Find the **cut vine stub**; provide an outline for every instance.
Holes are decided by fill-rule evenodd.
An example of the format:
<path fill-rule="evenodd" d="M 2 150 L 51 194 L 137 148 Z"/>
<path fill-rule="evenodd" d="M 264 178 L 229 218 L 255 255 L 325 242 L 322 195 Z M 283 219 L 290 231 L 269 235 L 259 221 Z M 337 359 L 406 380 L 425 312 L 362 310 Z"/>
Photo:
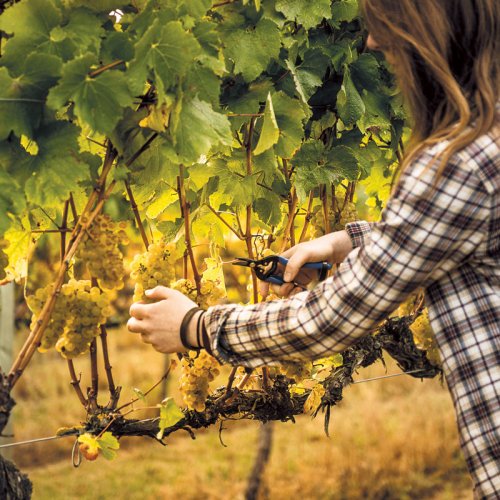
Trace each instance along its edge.
<path fill-rule="evenodd" d="M 27 475 L 20 472 L 14 464 L 0 455 L 0 499 L 13 500 L 25 500 L 31 498 L 32 490 L 32 484 Z M 11 386 L 10 386 L 7 375 L 0 370 L 0 436 L 7 424 L 12 410 L 15 405 L 15 401 L 10 395 Z"/>
<path fill-rule="evenodd" d="M 8 376 L 0 370 L 0 436 L 8 422 L 12 408 L 15 406 L 15 402 L 10 393 L 11 388 L 9 383 Z"/>

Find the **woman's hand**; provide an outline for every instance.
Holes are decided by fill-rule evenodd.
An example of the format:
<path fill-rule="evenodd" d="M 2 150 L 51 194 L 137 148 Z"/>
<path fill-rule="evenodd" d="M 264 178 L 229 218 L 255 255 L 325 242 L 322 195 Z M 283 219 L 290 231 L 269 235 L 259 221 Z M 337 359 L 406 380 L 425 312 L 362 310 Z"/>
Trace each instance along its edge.
<path fill-rule="evenodd" d="M 317 271 L 308 269 L 300 269 L 305 263 L 310 262 L 324 261 L 333 264 L 342 262 L 352 249 L 351 239 L 345 230 L 328 234 L 319 238 L 299 244 L 280 254 L 289 260 L 287 265 L 284 271 L 283 278 L 286 283 L 283 285 L 271 285 L 265 282 L 260 282 L 259 287 L 259 291 L 262 296 L 266 297 L 270 289 L 277 295 L 285 297 L 303 290 L 303 287 L 296 285 L 307 285 L 318 277 Z"/>
<path fill-rule="evenodd" d="M 186 348 L 182 345 L 180 338 L 180 327 L 185 314 L 197 304 L 178 291 L 161 286 L 145 292 L 148 299 L 157 300 L 152 303 L 134 302 L 129 309 L 131 317 L 128 321 L 127 326 L 130 332 L 141 334 L 141 338 L 145 343 L 152 344 L 153 348 L 163 353 L 185 352 Z M 194 325 L 196 325 L 195 316 L 189 323 L 187 338 L 189 344 L 194 345 L 196 333 Z"/>

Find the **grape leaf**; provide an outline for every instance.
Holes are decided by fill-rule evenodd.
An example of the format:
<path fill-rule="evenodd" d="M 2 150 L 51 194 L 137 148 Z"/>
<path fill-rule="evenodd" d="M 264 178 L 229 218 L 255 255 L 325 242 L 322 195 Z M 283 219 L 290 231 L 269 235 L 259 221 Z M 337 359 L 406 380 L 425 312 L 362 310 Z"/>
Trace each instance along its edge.
<path fill-rule="evenodd" d="M 306 114 L 301 106 L 299 101 L 288 96 L 282 92 L 278 92 L 272 96 L 275 115 L 279 130 L 280 137 L 275 148 L 276 154 L 283 158 L 290 158 L 300 146 L 304 134 L 303 121 L 306 117 Z"/>
<path fill-rule="evenodd" d="M 337 108 L 339 116 L 345 125 L 349 126 L 355 124 L 362 116 L 365 111 L 365 105 L 351 78 L 349 70 L 346 66 L 344 74 L 343 82 L 340 90 L 337 95 Z"/>
<path fill-rule="evenodd" d="M 5 11 L 0 17 L 0 29 L 9 34 L 15 34 L 2 47 L 2 53 L 1 64 L 9 68 L 12 75 L 16 76 L 20 74 L 24 65 L 26 57 L 33 52 L 45 53 L 67 59 L 71 53 L 71 49 L 65 46 L 64 42 L 52 39 L 50 35 L 52 29 L 60 25 L 62 21 L 62 13 L 53 0 L 31 0 L 17 3 Z"/>
<path fill-rule="evenodd" d="M 316 412 L 320 405 L 321 404 L 322 398 L 326 391 L 323 385 L 317 383 L 313 388 L 310 393 L 304 404 L 304 412 L 312 415 Z"/>
<path fill-rule="evenodd" d="M 120 447 L 118 439 L 110 432 L 104 432 L 104 434 L 96 439 L 101 453 L 106 460 L 113 460 L 116 456 L 116 452 Z"/>
<path fill-rule="evenodd" d="M 192 33 L 187 32 L 179 21 L 172 21 L 162 26 L 157 18 L 151 26 L 135 45 L 135 58 L 130 64 L 129 72 L 135 83 L 135 88 L 141 90 L 148 76 L 150 69 L 154 77 L 154 81 L 159 93 L 160 100 L 163 100 L 164 96 L 168 89 L 184 76 L 196 57 L 201 54 L 201 47 Z"/>
<path fill-rule="evenodd" d="M 210 104 L 195 97 L 192 99 L 181 99 L 177 104 L 172 116 L 172 130 L 175 150 L 185 163 L 193 163 L 198 160 L 201 155 L 205 155 L 210 151 L 211 147 L 219 144 L 228 146 L 232 144 L 232 139 L 230 127 L 227 117 L 213 110 Z"/>
<path fill-rule="evenodd" d="M 134 98 L 127 86 L 126 78 L 123 73 L 117 70 L 109 70 L 95 77 L 88 76 L 91 68 L 97 61 L 95 56 L 89 53 L 64 64 L 62 71 L 62 76 L 58 84 L 50 90 L 47 101 L 48 105 L 57 111 L 69 102 L 74 102 L 76 114 L 81 121 L 89 125 L 92 130 L 106 134 L 110 134 L 122 115 L 125 108 L 133 103 Z"/>
<path fill-rule="evenodd" d="M 55 122 L 44 126 L 35 138 L 39 147 L 39 153 L 35 156 L 28 155 L 22 165 L 23 170 L 29 174 L 25 187 L 26 195 L 30 203 L 47 208 L 58 208 L 69 196 L 70 192 L 79 190 L 79 183 L 89 177 L 89 169 L 85 157 L 80 154 L 77 140 L 80 130 L 76 125 L 65 122 Z"/>
<path fill-rule="evenodd" d="M 330 5 L 330 0 L 299 1 L 293 0 L 277 0 L 276 5 L 276 10 L 283 13 L 287 19 L 294 21 L 308 29 L 317 25 L 321 22 L 323 18 L 329 18 L 331 14 Z"/>
<path fill-rule="evenodd" d="M 269 92 L 264 113 L 263 123 L 258 142 L 254 150 L 254 155 L 258 155 L 266 151 L 279 141 L 279 129 L 277 124 L 272 101 L 271 95 Z"/>
<path fill-rule="evenodd" d="M 359 11 L 358 0 L 341 0 L 333 3 L 331 8 L 332 16 L 333 20 L 338 23 L 344 21 L 349 22 L 355 19 L 359 15 Z"/>
<path fill-rule="evenodd" d="M 161 405 L 157 405 L 161 408 L 160 409 L 159 431 L 157 435 L 157 439 L 162 439 L 165 429 L 174 425 L 178 422 L 185 417 L 183 413 L 172 398 L 168 397 L 162 401 Z"/>
<path fill-rule="evenodd" d="M 328 58 L 322 54 L 319 50 L 309 50 L 304 55 L 304 61 L 297 67 L 289 58 L 286 62 L 287 68 L 289 69 L 294 81 L 297 92 L 305 104 L 309 99 L 314 93 L 318 87 L 322 86 L 322 80 L 326 70 L 328 62 Z"/>
<path fill-rule="evenodd" d="M 273 22 L 267 19 L 263 19 L 253 28 L 233 30 L 227 34 L 224 52 L 225 56 L 234 62 L 234 74 L 241 73 L 246 81 L 250 82 L 254 80 L 265 70 L 272 59 L 278 58 L 281 44 L 277 25 Z"/>
<path fill-rule="evenodd" d="M 276 226 L 280 223 L 282 218 L 281 208 L 281 201 L 278 195 L 274 193 L 266 192 L 266 198 L 259 198 L 254 201 L 253 206 L 254 211 L 261 221 L 270 226 Z"/>
<path fill-rule="evenodd" d="M 29 55 L 25 61 L 25 67 L 23 73 L 14 79 L 9 74 L 7 68 L 0 68 L 0 116 L 9 116 L 9 120 L 0 120 L 0 140 L 7 138 L 12 130 L 19 138 L 23 134 L 31 138 L 39 125 L 42 117 L 44 101 L 50 88 L 57 80 L 61 70 L 61 60 L 54 56 L 33 53 Z"/>

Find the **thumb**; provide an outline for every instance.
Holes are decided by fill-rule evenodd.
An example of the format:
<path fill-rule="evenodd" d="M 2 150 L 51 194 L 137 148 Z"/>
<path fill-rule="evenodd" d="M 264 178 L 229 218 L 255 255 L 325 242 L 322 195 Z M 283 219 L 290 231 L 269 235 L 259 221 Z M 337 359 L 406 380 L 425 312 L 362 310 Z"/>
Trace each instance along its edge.
<path fill-rule="evenodd" d="M 290 258 L 286 266 L 283 278 L 285 282 L 289 282 L 293 281 L 299 272 L 302 266 L 306 263 L 308 258 L 306 252 L 295 252 Z"/>
<path fill-rule="evenodd" d="M 146 296 L 150 299 L 159 300 L 168 299 L 171 295 L 171 291 L 169 288 L 162 286 L 156 286 L 155 288 L 147 290 L 144 292 Z"/>

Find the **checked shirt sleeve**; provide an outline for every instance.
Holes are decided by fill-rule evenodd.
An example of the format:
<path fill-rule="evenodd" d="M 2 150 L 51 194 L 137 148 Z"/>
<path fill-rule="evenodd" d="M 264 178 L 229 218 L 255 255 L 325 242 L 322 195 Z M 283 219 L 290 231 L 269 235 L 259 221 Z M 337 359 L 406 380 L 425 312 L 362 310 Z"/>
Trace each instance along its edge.
<path fill-rule="evenodd" d="M 221 362 L 250 367 L 275 364 L 281 361 L 296 361 L 321 357 L 344 349 L 358 338 L 370 332 L 411 293 L 464 262 L 484 237 L 490 208 L 486 192 L 477 173 L 459 160 L 448 164 L 436 189 L 432 189 L 433 173 L 439 162 L 432 162 L 433 154 L 425 153 L 411 165 L 383 213 L 381 221 L 373 226 L 367 243 L 352 251 L 334 276 L 317 285 L 313 290 L 299 293 L 289 299 L 262 303 L 250 306 L 230 305 L 211 307 L 206 314 L 205 321 L 214 354 Z"/>
<path fill-rule="evenodd" d="M 345 229 L 349 236 L 354 249 L 355 248 L 365 245 L 369 237 L 371 230 L 372 224 L 365 221 L 356 221 L 354 222 L 348 223 L 345 225 Z"/>

